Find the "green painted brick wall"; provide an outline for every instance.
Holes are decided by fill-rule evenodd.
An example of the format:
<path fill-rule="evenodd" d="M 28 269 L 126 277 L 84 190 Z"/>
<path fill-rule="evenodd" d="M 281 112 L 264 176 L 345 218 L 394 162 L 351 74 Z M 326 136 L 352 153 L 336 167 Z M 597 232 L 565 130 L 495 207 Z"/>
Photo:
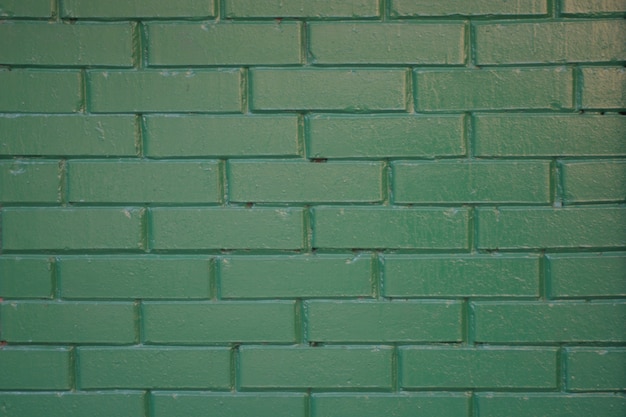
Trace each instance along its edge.
<path fill-rule="evenodd" d="M 626 407 L 626 0 L 134 0 L 0 0 L 0 417 L 178 417 L 368 417 L 389 416 L 490 417 L 623 417 Z"/>

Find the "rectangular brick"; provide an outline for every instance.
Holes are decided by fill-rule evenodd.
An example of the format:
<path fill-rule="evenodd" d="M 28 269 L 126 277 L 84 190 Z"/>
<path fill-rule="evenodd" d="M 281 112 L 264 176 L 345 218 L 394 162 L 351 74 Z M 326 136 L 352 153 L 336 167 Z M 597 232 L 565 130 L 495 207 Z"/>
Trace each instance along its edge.
<path fill-rule="evenodd" d="M 435 2 L 428 0 L 391 0 L 391 10 L 392 16 L 402 17 L 451 16 L 506 15 L 546 15 L 548 12 L 547 0 L 526 0 L 522 2 L 483 0 L 464 1 L 462 2 L 455 0 L 442 0 Z"/>
<path fill-rule="evenodd" d="M 315 342 L 368 342 L 377 343 L 400 342 L 457 342 L 462 340 L 462 303 L 458 301 L 399 301 L 389 302 L 367 301 L 307 301 L 305 305 L 306 327 L 309 340 Z"/>
<path fill-rule="evenodd" d="M 574 108 L 573 74 L 571 70 L 564 67 L 555 68 L 526 68 L 518 69 L 500 68 L 457 70 L 416 70 L 416 108 L 421 111 L 515 110 L 529 109 L 540 110 L 557 110 Z"/>
<path fill-rule="evenodd" d="M 462 65 L 465 61 L 465 25 L 461 23 L 427 24 L 401 23 L 403 24 L 374 22 L 362 23 L 314 23 L 309 26 L 309 53 L 314 64 L 373 64 Z"/>
<path fill-rule="evenodd" d="M 582 68 L 582 107 L 585 109 L 626 109 L 626 69 L 622 67 L 605 68 L 593 67 L 591 68 Z"/>
<path fill-rule="evenodd" d="M 234 208 L 151 208 L 152 222 L 151 248 L 156 249 L 257 249 L 303 249 L 305 240 L 304 214 L 302 209 L 290 208 L 256 208 L 252 209 Z"/>
<path fill-rule="evenodd" d="M 399 349 L 400 384 L 402 388 L 418 389 L 422 388 L 469 389 L 555 389 L 557 385 L 557 349 L 529 347 L 522 348 L 500 347 L 470 348 L 446 347 L 416 347 L 406 346 Z"/>
<path fill-rule="evenodd" d="M 469 214 L 467 210 L 454 208 L 448 209 L 435 208 L 413 209 L 350 207 L 314 207 L 313 212 L 313 248 L 349 249 L 362 248 L 426 249 L 469 249 L 468 230 Z"/>
<path fill-rule="evenodd" d="M 622 417 L 626 411 L 626 397 L 610 394 L 577 395 L 558 393 L 537 394 L 532 393 L 477 393 L 476 398 L 476 403 L 480 413 L 480 417 L 499 417 L 503 416 L 520 417 L 532 415 L 558 417 L 587 417 L 593 415 L 607 417 Z"/>
<path fill-rule="evenodd" d="M 406 71 L 401 69 L 252 69 L 250 73 L 251 79 L 251 107 L 255 110 L 334 110 L 352 112 L 375 111 L 403 111 L 407 109 L 408 95 L 408 76 Z"/>
<path fill-rule="evenodd" d="M 474 255 L 470 256 L 430 255 L 413 256 L 399 255 L 385 255 L 383 261 L 383 294 L 387 297 L 403 298 L 410 297 L 509 297 L 537 297 L 539 293 L 539 258 L 535 256 L 517 255 Z"/>
<path fill-rule="evenodd" d="M 54 265 L 52 259 L 44 257 L 12 257 L 4 256 L 0 258 L 0 293 L 0 298 L 51 298 L 53 289 L 52 278 Z"/>
<path fill-rule="evenodd" d="M 100 256 L 60 257 L 57 262 L 58 274 L 57 279 L 59 283 L 61 297 L 68 299 L 208 299 L 210 295 L 210 281 L 211 259 L 204 256 L 166 256 L 161 255 L 136 257 L 122 256 Z"/>
<path fill-rule="evenodd" d="M 392 347 L 383 346 L 299 347 L 265 347 L 244 346 L 240 347 L 240 370 L 239 381 L 242 389 L 300 388 L 338 388 L 390 390 L 392 382 Z"/>
<path fill-rule="evenodd" d="M 490 156 L 599 156 L 626 155 L 626 143 L 623 139 L 623 133 L 626 129 L 626 118 L 621 116 L 569 115 L 499 115 L 481 114 L 474 117 L 475 153 L 477 157 Z"/>
<path fill-rule="evenodd" d="M 0 112 L 49 113 L 73 113 L 79 111 L 82 105 L 81 72 L 76 70 L 52 71 L 14 69 L 10 70 L 0 70 L 0 83 L 3 87 L 3 92 L 0 96 Z"/>
<path fill-rule="evenodd" d="M 464 137 L 464 118 L 459 115 L 425 116 L 421 115 L 367 116 L 315 115 L 307 119 L 307 134 L 308 156 L 316 158 L 370 158 L 413 157 L 432 158 L 440 156 L 464 156 L 466 152 Z"/>
<path fill-rule="evenodd" d="M 339 2 L 332 0 L 290 0 L 288 3 L 280 0 L 266 0 L 262 2 L 255 0 L 227 0 L 225 3 L 225 15 L 229 18 L 281 18 L 286 17 L 319 18 L 359 18 L 376 17 L 380 15 L 379 2 L 375 0 L 346 0 Z"/>
<path fill-rule="evenodd" d="M 584 348 L 566 348 L 566 361 L 567 387 L 568 391 L 593 391 L 626 390 L 626 348 Z"/>
<path fill-rule="evenodd" d="M 143 219 L 145 210 L 133 208 L 3 208 L 2 213 L 2 241 L 4 250 L 92 250 L 97 249 L 140 250 L 145 248 L 143 232 Z"/>
<path fill-rule="evenodd" d="M 89 71 L 87 85 L 89 110 L 96 113 L 181 112 L 241 112 L 242 105 L 240 71 L 236 69 L 214 70 L 159 71 L 155 70 L 133 71 Z"/>
<path fill-rule="evenodd" d="M 230 389 L 230 352 L 228 348 L 195 347 L 145 347 L 78 347 L 78 388 L 83 389 Z"/>
<path fill-rule="evenodd" d="M 0 351 L 0 364 L 2 368 L 0 375 L 0 390 L 31 390 L 35 389 L 44 390 L 67 390 L 71 389 L 70 364 L 70 350 L 66 348 L 38 347 L 18 347 L 20 348 L 4 347 Z"/>
<path fill-rule="evenodd" d="M 61 161 L 17 160 L 0 161 L 0 202 L 5 204 L 8 203 L 48 203 L 53 204 L 61 202 L 62 168 Z"/>
<path fill-rule="evenodd" d="M 5 301 L 0 306 L 3 339 L 11 343 L 81 343 L 126 344 L 135 343 L 138 337 L 135 327 L 135 308 L 132 303 L 58 302 Z"/>
<path fill-rule="evenodd" d="M 185 17 L 198 18 L 215 17 L 214 8 L 214 0 L 177 0 L 175 3 L 167 0 L 136 0 L 132 2 L 128 2 L 124 0 L 109 0 L 105 3 L 98 0 L 63 0 L 62 5 L 61 16 L 67 18 L 181 18 Z"/>
<path fill-rule="evenodd" d="M 71 25 L 61 23 L 57 24 L 50 24 L 46 22 L 11 22 L 13 23 L 0 25 L 0 63 L 15 65 L 62 66 L 92 66 L 131 67 L 133 64 L 132 23 L 77 24 Z"/>
<path fill-rule="evenodd" d="M 599 21 L 522 23 L 477 24 L 475 27 L 476 61 L 479 65 L 506 64 L 585 62 L 617 62 L 626 60 L 626 45 L 622 41 L 626 36 L 626 22 L 617 20 Z"/>
<path fill-rule="evenodd" d="M 620 302 L 548 302 L 476 302 L 471 305 L 474 312 L 476 325 L 476 341 L 481 342 L 504 343 L 553 343 L 576 342 L 626 342 L 626 335 L 624 331 L 624 323 L 626 319 L 626 303 Z"/>
<path fill-rule="evenodd" d="M 620 202 L 626 200 L 626 160 L 618 160 L 612 161 L 603 160 L 599 161 L 580 161 L 564 162 L 561 164 L 562 170 L 562 180 L 564 192 L 564 199 L 568 202 Z"/>
<path fill-rule="evenodd" d="M 373 286 L 372 256 L 364 254 L 359 256 L 333 255 L 299 256 L 268 256 L 264 257 L 252 256 L 240 256 L 223 258 L 220 263 L 219 270 L 220 293 L 222 298 L 325 298 L 348 297 L 365 297 L 372 296 Z"/>
<path fill-rule="evenodd" d="M 626 245 L 626 210 L 617 207 L 595 208 L 516 208 L 507 207 L 503 208 L 478 208 L 476 220 L 478 225 L 477 246 L 481 249 L 555 248 L 604 247 L 622 247 Z"/>
<path fill-rule="evenodd" d="M 151 66 L 233 65 L 284 65 L 300 63 L 302 54 L 300 50 L 302 29 L 300 22 L 275 22 L 227 23 L 152 23 L 147 26 L 148 48 L 148 61 Z"/>
<path fill-rule="evenodd" d="M 509 162 L 499 161 L 477 162 L 442 161 L 438 162 L 418 162 L 400 161 L 392 163 L 393 193 L 393 201 L 400 204 L 413 203 L 486 203 L 490 202 L 525 203 L 550 203 L 550 163 L 546 161 L 521 161 Z"/>
<path fill-rule="evenodd" d="M 561 13 L 568 15 L 589 15 L 594 16 L 610 14 L 614 13 L 619 14 L 626 12 L 626 1 L 622 0 L 561 0 Z"/>
<path fill-rule="evenodd" d="M 607 253 L 603 254 L 566 254 L 562 255 L 551 254 L 547 257 L 550 282 L 550 296 L 558 298 L 616 297 L 626 297 L 626 281 L 624 277 L 626 269 L 626 253 Z"/>
<path fill-rule="evenodd" d="M 8 18 L 19 18 L 23 17 L 36 18 L 42 18 L 51 17 L 52 11 L 51 2 L 48 0 L 2 0 L 0 3 L 0 16 Z"/>
<path fill-rule="evenodd" d="M 318 163 L 300 161 L 237 160 L 228 162 L 228 181 L 230 202 L 267 202 L 294 203 L 353 202 L 366 203 L 381 202 L 384 198 L 384 189 L 383 176 L 384 166 L 382 162 L 340 162 Z"/>
<path fill-rule="evenodd" d="M 86 160 L 68 162 L 69 184 L 68 198 L 70 202 L 81 203 L 122 203 L 219 203 L 222 198 L 220 166 L 217 161 L 198 161 L 188 160 L 183 162 L 165 161 L 103 161 Z"/>
<path fill-rule="evenodd" d="M 295 301 L 251 302 L 187 302 L 144 302 L 142 309 L 142 318 L 144 342 L 154 344 L 197 344 L 247 342 L 296 343 Z"/>
<path fill-rule="evenodd" d="M 3 407 L 3 416 L 10 417 L 44 415 L 48 417 L 80 417 L 88 415 L 92 417 L 104 417 L 112 415 L 120 417 L 141 417 L 145 416 L 144 406 L 145 402 L 144 394 L 140 392 L 64 392 L 26 393 L 22 392 L 0 393 L 0 403 Z"/>

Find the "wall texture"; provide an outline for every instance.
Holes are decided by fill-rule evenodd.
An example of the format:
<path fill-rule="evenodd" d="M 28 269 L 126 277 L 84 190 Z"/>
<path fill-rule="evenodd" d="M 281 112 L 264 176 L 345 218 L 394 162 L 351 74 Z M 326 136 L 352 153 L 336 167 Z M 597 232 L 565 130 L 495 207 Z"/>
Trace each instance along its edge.
<path fill-rule="evenodd" d="M 0 183 L 1 219 L 0 274 L 0 416 L 241 417 L 437 416 L 442 417 L 620 417 L 626 415 L 626 99 L 626 0 L 134 0 L 0 0 Z"/>

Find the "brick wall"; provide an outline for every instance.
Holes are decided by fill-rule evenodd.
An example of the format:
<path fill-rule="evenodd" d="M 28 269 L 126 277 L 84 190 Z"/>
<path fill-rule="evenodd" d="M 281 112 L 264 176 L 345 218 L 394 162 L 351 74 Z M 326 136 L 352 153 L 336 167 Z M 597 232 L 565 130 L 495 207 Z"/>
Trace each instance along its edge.
<path fill-rule="evenodd" d="M 523 416 L 616 417 L 626 415 L 626 122 L 625 73 L 626 4 L 625 0 L 281 0 L 0 0 L 0 183 L 1 219 L 0 274 L 0 416 L 236 417 L 442 416 L 469 417 Z"/>

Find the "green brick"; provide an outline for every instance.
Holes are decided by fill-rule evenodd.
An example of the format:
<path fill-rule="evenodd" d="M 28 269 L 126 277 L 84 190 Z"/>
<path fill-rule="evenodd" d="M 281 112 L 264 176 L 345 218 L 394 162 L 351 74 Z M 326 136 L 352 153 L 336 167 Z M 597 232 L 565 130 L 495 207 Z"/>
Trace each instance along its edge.
<path fill-rule="evenodd" d="M 238 17 L 243 18 L 279 18 L 286 17 L 321 18 L 353 18 L 376 17 L 380 15 L 379 2 L 375 0 L 346 0 L 339 2 L 331 0 L 291 0 L 287 2 L 279 0 L 268 0 L 261 2 L 254 0 L 227 0 L 225 3 L 225 13 L 228 18 Z"/>
<path fill-rule="evenodd" d="M 176 257 L 159 255 L 135 257 L 121 256 L 100 256 L 62 257 L 57 261 L 58 275 L 61 297 L 67 299 L 206 299 L 210 297 L 210 259 L 205 257 L 180 256 Z"/>
<path fill-rule="evenodd" d="M 606 248 L 626 246 L 626 210 L 617 207 L 595 208 L 527 208 L 507 208 L 478 208 L 476 220 L 478 224 L 477 246 L 481 249 L 553 248 L 606 247 Z"/>
<path fill-rule="evenodd" d="M 522 348 L 500 347 L 475 348 L 439 347 L 399 347 L 400 387 L 416 389 L 422 388 L 471 389 L 555 389 L 557 385 L 557 350 L 553 348 L 540 348 L 530 347 Z"/>
<path fill-rule="evenodd" d="M 315 115 L 307 120 L 307 141 L 309 157 L 320 158 L 366 158 L 413 157 L 432 158 L 440 156 L 464 156 L 466 152 L 464 137 L 464 124 L 463 117 L 458 115 L 430 116 L 351 116 Z"/>
<path fill-rule="evenodd" d="M 341 249 L 366 248 L 423 249 L 469 249 L 468 236 L 469 214 L 467 210 L 454 208 L 448 209 L 435 208 L 413 209 L 350 207 L 315 207 L 313 211 L 313 247 Z"/>
<path fill-rule="evenodd" d="M 52 204 L 61 202 L 61 186 L 62 180 L 61 175 L 62 169 L 60 161 L 13 160 L 8 161 L 0 161 L 0 202 L 5 203 L 50 203 Z"/>
<path fill-rule="evenodd" d="M 135 309 L 132 303 L 56 302 L 6 301 L 0 305 L 1 319 L 3 340 L 13 343 L 91 343 L 114 344 L 128 344 L 136 342 L 137 337 L 135 329 Z"/>
<path fill-rule="evenodd" d="M 500 161 L 478 162 L 406 162 L 392 162 L 393 192 L 394 203 L 484 203 L 491 202 L 526 203 L 550 203 L 550 163 L 546 161 L 528 161 L 504 162 Z"/>
<path fill-rule="evenodd" d="M 54 267 L 52 259 L 44 257 L 9 257 L 5 256 L 0 258 L 0 298 L 51 298 L 53 289 L 52 276 Z"/>
<path fill-rule="evenodd" d="M 280 65 L 297 64 L 301 63 L 300 39 L 302 30 L 300 22 L 269 23 L 216 23 L 167 23 L 154 23 L 147 26 L 149 61 L 150 66 L 232 65 Z"/>
<path fill-rule="evenodd" d="M 183 116 L 145 116 L 144 120 L 146 141 L 144 151 L 147 156 L 156 158 L 179 157 L 244 157 L 248 156 L 277 157 L 292 157 L 299 156 L 301 152 L 298 140 L 298 118 L 294 115 L 283 115 L 261 116 L 256 115 L 236 116 L 222 116 L 187 115 Z"/>
<path fill-rule="evenodd" d="M 475 153 L 477 157 L 500 156 L 609 156 L 626 155 L 626 142 L 622 133 L 626 130 L 626 118 L 620 116 L 566 115 L 496 115 L 481 114 L 474 117 L 475 139 Z"/>
<path fill-rule="evenodd" d="M 19 17 L 42 18 L 50 17 L 52 14 L 51 0 L 0 0 L 0 17 L 16 18 Z"/>
<path fill-rule="evenodd" d="M 175 112 L 241 112 L 242 102 L 239 70 L 207 70 L 165 71 L 148 70 L 144 71 L 89 71 L 88 76 L 88 107 L 90 111 L 97 113 Z"/>
<path fill-rule="evenodd" d="M 376 343 L 399 342 L 456 342 L 462 340 L 462 304 L 457 301 L 396 301 L 392 302 L 362 301 L 308 301 L 305 305 L 305 309 L 307 321 L 306 326 L 309 340 L 315 342 L 372 342 Z"/>
<path fill-rule="evenodd" d="M 0 96 L 0 112 L 50 113 L 73 113 L 80 110 L 82 104 L 81 72 L 72 70 L 60 71 L 43 71 L 15 69 L 10 71 L 0 69 L 0 83 L 3 87 L 3 92 Z"/>
<path fill-rule="evenodd" d="M 221 199 L 220 181 L 221 177 L 218 161 L 187 161 L 183 162 L 163 161 L 96 161 L 70 161 L 68 165 L 69 181 L 69 202 L 106 203 L 218 203 Z"/>
<path fill-rule="evenodd" d="M 544 15 L 548 13 L 547 0 L 506 1 L 482 0 L 465 1 L 461 2 L 456 0 L 442 0 L 435 2 L 428 0 L 391 0 L 391 12 L 393 16 L 403 17 L 416 16 L 414 17 L 439 16 L 468 16 L 491 15 Z"/>
<path fill-rule="evenodd" d="M 570 391 L 582 391 L 597 390 L 601 391 L 618 390 L 626 390 L 626 349 L 622 348 L 607 348 L 603 349 L 593 348 L 567 348 L 566 352 L 567 362 L 567 389 Z"/>
<path fill-rule="evenodd" d="M 131 208 L 6 208 L 2 210 L 2 241 L 4 250 L 85 250 L 102 249 L 135 250 L 144 249 L 145 245 L 142 229 L 144 210 Z"/>
<path fill-rule="evenodd" d="M 555 68 L 527 68 L 517 69 L 502 68 L 455 70 L 419 70 L 415 71 L 416 83 L 416 108 L 420 111 L 457 111 L 480 110 L 520 110 L 524 109 L 543 110 L 553 110 L 570 109 L 574 108 L 573 74 L 571 70 L 564 67 Z"/>
<path fill-rule="evenodd" d="M 384 199 L 383 182 L 384 165 L 380 162 L 342 162 L 316 163 L 297 161 L 269 161 L 229 161 L 228 169 L 229 199 L 234 202 L 261 202 L 299 203 L 310 202 L 314 203 L 331 202 L 380 202 Z"/>
<path fill-rule="evenodd" d="M 354 112 L 375 111 L 404 111 L 407 107 L 408 81 L 407 71 L 399 69 L 338 69 L 252 69 L 250 73 L 251 77 L 251 107 L 255 110 L 334 110 Z"/>
<path fill-rule="evenodd" d="M 622 342 L 626 341 L 623 324 L 626 320 L 626 303 L 614 302 L 519 302 L 515 303 L 499 302 L 476 302 L 471 306 L 474 312 L 476 325 L 476 341 L 481 342 L 506 343 L 593 342 Z"/>
<path fill-rule="evenodd" d="M 561 10 L 563 14 L 570 15 L 602 15 L 614 13 L 620 14 L 626 12 L 626 2 L 623 0 L 561 0 Z"/>
<path fill-rule="evenodd" d="M 0 351 L 0 365 L 2 369 L 0 376 L 0 389 L 5 390 L 69 390 L 71 386 L 70 375 L 70 350 L 65 348 L 33 347 L 26 348 L 22 347 L 18 348 L 4 347 Z"/>
<path fill-rule="evenodd" d="M 626 160 L 614 161 L 604 161 L 582 161 L 566 162 L 562 163 L 563 187 L 565 192 L 564 197 L 565 201 L 570 202 L 603 202 L 622 201 L 626 200 Z"/>
<path fill-rule="evenodd" d="M 496 256 L 486 255 L 461 256 L 435 255 L 408 256 L 404 255 L 385 255 L 383 261 L 384 278 L 383 293 L 387 297 L 403 298 L 410 297 L 514 297 L 537 297 L 539 293 L 539 258 L 535 256 L 513 255 Z"/>
<path fill-rule="evenodd" d="M 256 302 L 219 303 L 211 302 L 188 302 L 147 302 L 143 303 L 142 316 L 144 342 L 154 344 L 193 344 L 251 342 L 295 343 L 295 301 L 278 301 L 262 303 Z"/>
<path fill-rule="evenodd" d="M 230 351 L 226 348 L 194 347 L 118 347 L 114 348 L 98 347 L 79 347 L 78 352 L 78 388 L 83 389 L 228 389 L 230 385 Z"/>
<path fill-rule="evenodd" d="M 614 62 L 626 60 L 626 45 L 621 41 L 626 35 L 626 23 L 622 20 L 607 20 L 601 21 L 522 23 L 479 24 L 475 27 L 476 57 L 476 62 L 481 65 L 520 63 L 555 63 L 578 62 Z"/>
<path fill-rule="evenodd" d="M 610 394 L 577 395 L 554 393 L 541 394 L 527 393 L 520 394 L 508 393 L 478 393 L 475 399 L 480 417 L 494 417 L 509 416 L 514 417 L 531 416 L 554 417 L 586 417 L 590 416 L 615 417 L 622 417 L 626 412 L 626 397 Z"/>
<path fill-rule="evenodd" d="M 461 23 L 444 24 L 382 23 L 377 22 L 365 23 L 340 23 L 314 23 L 309 26 L 309 53 L 314 64 L 370 64 L 463 65 L 465 60 L 465 26 Z"/>
<path fill-rule="evenodd" d="M 259 417 L 296 417 L 305 415 L 305 399 L 304 394 L 294 393 L 256 393 L 252 394 L 240 393 L 195 393 L 191 392 L 181 393 L 156 392 L 152 394 L 152 401 L 154 412 L 154 417 L 205 417 L 209 409 L 212 417 L 254 416 Z"/>
<path fill-rule="evenodd" d="M 215 16 L 214 9 L 214 0 L 179 0 L 175 2 L 171 2 L 166 0 L 141 0 L 130 2 L 123 0 L 110 0 L 105 3 L 98 0 L 64 0 L 62 3 L 62 16 L 68 18 L 181 18 L 185 17 L 202 18 Z"/>
<path fill-rule="evenodd" d="M 296 347 L 265 347 L 244 346 L 240 347 L 239 382 L 242 389 L 261 389 L 284 388 L 290 389 L 323 388 L 391 390 L 392 380 L 392 347 L 382 346 Z"/>
<path fill-rule="evenodd" d="M 15 23 L 0 25 L 0 61 L 4 64 L 28 65 L 67 66 L 96 66 L 131 67 L 133 64 L 132 23 L 84 24 L 69 25 L 65 24 L 50 24 L 46 22 L 13 22 Z"/>
<path fill-rule="evenodd" d="M 582 107 L 585 109 L 597 108 L 598 109 L 622 109 L 626 108 L 626 69 L 622 67 L 616 68 L 602 68 L 595 67 L 591 68 L 582 68 Z"/>
<path fill-rule="evenodd" d="M 143 393 L 135 392 L 81 392 L 61 393 L 0 393 L 0 416 L 5 417 L 35 416 L 60 417 L 80 417 L 88 415 L 94 417 L 104 417 L 113 415 L 121 417 L 145 417 L 144 405 L 145 401 Z"/>
<path fill-rule="evenodd" d="M 248 256 L 227 257 L 222 259 L 219 267 L 221 298 L 312 298 L 363 297 L 372 296 L 372 256 L 366 254 L 354 257 L 343 255 L 295 256 L 270 256 L 266 257 Z"/>
<path fill-rule="evenodd" d="M 303 210 L 294 208 L 245 209 L 241 208 L 151 208 L 152 222 L 151 249 L 188 249 L 193 250 L 212 249 L 303 249 L 305 237 Z"/>
<path fill-rule="evenodd" d="M 547 256 L 550 279 L 550 296 L 560 298 L 612 297 L 626 296 L 626 280 L 624 279 L 626 271 L 626 253 L 606 253 L 604 254 L 575 254 L 551 255 Z"/>

